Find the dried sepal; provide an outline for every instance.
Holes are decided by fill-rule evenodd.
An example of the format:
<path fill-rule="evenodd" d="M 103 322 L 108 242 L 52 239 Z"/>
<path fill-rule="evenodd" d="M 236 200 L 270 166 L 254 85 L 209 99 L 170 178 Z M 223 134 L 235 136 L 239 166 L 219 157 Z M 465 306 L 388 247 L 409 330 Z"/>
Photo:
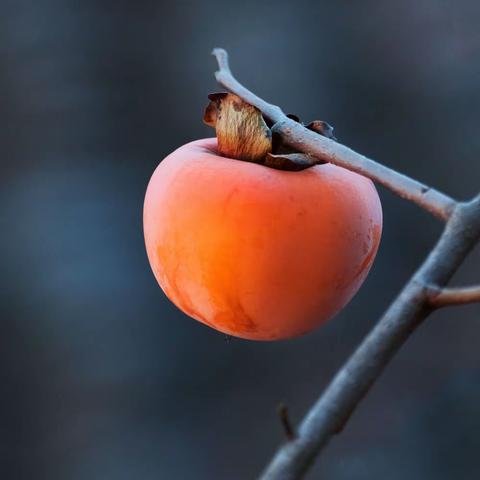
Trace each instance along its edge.
<path fill-rule="evenodd" d="M 333 133 L 334 129 L 331 125 L 324 121 L 318 120 L 316 120 L 311 122 L 305 127 L 328 138 L 333 140 L 337 140 L 336 139 Z"/>
<path fill-rule="evenodd" d="M 299 117 L 297 115 L 293 114 L 288 114 L 286 115 L 289 119 L 293 120 L 298 123 L 301 123 L 301 121 Z"/>
<path fill-rule="evenodd" d="M 284 143 L 279 135 L 273 134 L 259 110 L 246 102 L 236 95 L 225 92 L 209 94 L 210 102 L 205 111 L 204 122 L 216 129 L 218 154 L 231 158 L 258 163 L 271 168 L 287 171 L 300 171 L 325 162 L 320 161 L 311 155 L 299 153 Z M 334 140 L 333 129 L 327 122 L 315 121 L 305 126 L 309 129 Z M 303 125 L 298 116 L 289 113 L 287 117 Z"/>
<path fill-rule="evenodd" d="M 215 93 L 209 95 L 210 102 L 205 111 L 204 122 L 208 125 L 216 128 L 217 144 L 218 153 L 226 157 L 258 163 L 262 163 L 267 153 L 272 152 L 272 135 L 260 111 L 255 107 L 249 104 L 236 95 L 229 93 Z"/>
<path fill-rule="evenodd" d="M 318 120 L 313 121 L 306 125 L 302 122 L 298 116 L 294 114 L 287 114 L 286 116 L 292 120 L 303 125 L 307 128 L 313 131 L 333 140 L 337 140 L 336 139 L 333 133 L 334 129 L 330 124 L 324 121 Z"/>
<path fill-rule="evenodd" d="M 204 123 L 214 128 L 216 127 L 217 119 L 217 114 L 219 109 L 218 106 L 221 102 L 228 94 L 223 92 L 217 93 L 212 93 L 208 95 L 210 102 L 207 106 L 204 113 Z"/>
<path fill-rule="evenodd" d="M 291 171 L 300 171 L 321 163 L 323 163 L 311 155 L 298 153 L 282 154 L 272 154 L 270 153 L 265 156 L 264 165 L 275 169 Z"/>

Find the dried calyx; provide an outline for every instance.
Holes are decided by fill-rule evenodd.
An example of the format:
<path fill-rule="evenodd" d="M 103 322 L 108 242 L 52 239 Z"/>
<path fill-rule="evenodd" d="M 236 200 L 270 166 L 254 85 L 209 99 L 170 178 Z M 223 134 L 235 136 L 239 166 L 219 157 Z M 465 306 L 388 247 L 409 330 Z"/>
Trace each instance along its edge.
<path fill-rule="evenodd" d="M 228 93 L 213 93 L 208 96 L 210 102 L 205 111 L 204 120 L 206 124 L 215 128 L 218 144 L 217 148 L 219 154 L 230 158 L 257 163 L 272 168 L 290 171 L 300 171 L 318 164 L 325 163 L 312 156 L 297 152 L 282 143 L 280 139 L 273 136 L 269 126 L 258 109 L 234 94 Z M 334 140 L 333 129 L 328 123 L 321 121 L 315 121 L 305 126 L 311 130 Z M 301 123 L 296 115 L 287 115 L 292 119 Z"/>

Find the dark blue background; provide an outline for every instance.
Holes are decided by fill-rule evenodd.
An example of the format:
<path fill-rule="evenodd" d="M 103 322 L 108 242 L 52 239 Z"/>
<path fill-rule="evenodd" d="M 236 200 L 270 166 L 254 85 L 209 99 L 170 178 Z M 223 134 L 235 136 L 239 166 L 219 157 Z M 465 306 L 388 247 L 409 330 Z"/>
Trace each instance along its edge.
<path fill-rule="evenodd" d="M 218 89 L 212 76 L 216 66 L 210 52 L 215 45 L 228 48 L 236 75 L 259 94 L 307 120 L 324 119 L 335 125 L 338 139 L 361 152 L 462 199 L 479 191 L 480 163 L 480 3 L 473 0 L 336 1 L 202 1 L 0 0 L 0 180 L 1 316 L 0 357 L 0 475 L 1 479 L 98 480 L 220 479 L 237 480 L 255 478 L 284 437 L 274 411 L 281 400 L 289 404 L 293 421 L 298 421 L 348 355 L 362 339 L 434 243 L 442 225 L 426 213 L 380 188 L 385 218 L 382 245 L 371 275 L 353 302 L 327 326 L 303 338 L 273 343 L 231 341 L 183 315 L 166 299 L 152 276 L 143 247 L 142 206 L 147 180 L 160 160 L 179 145 L 214 133 L 201 122 L 207 94 Z M 395 359 L 339 438 L 333 440 L 310 478 L 373 480 L 475 479 L 480 477 L 480 322 L 478 305 L 447 310 L 430 318 Z M 478 251 L 454 280 L 458 283 L 480 281 Z"/>

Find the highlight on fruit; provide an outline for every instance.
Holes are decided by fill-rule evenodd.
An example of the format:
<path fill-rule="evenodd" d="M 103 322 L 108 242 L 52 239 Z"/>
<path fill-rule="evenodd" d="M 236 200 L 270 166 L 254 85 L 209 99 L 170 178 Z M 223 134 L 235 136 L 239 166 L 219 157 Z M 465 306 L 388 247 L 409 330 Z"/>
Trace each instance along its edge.
<path fill-rule="evenodd" d="M 259 110 L 231 93 L 211 94 L 203 121 L 216 129 L 216 137 L 194 141 L 180 147 L 160 162 L 149 181 L 144 204 L 144 232 L 147 255 L 156 279 L 168 298 L 187 315 L 225 334 L 252 340 L 279 340 L 302 335 L 319 327 L 338 313 L 352 298 L 365 280 L 377 253 L 382 231 L 382 208 L 377 192 L 371 180 L 348 170 L 291 150 L 277 139 Z M 306 126 L 320 134 L 333 139 L 333 129 L 325 122 L 316 121 Z"/>

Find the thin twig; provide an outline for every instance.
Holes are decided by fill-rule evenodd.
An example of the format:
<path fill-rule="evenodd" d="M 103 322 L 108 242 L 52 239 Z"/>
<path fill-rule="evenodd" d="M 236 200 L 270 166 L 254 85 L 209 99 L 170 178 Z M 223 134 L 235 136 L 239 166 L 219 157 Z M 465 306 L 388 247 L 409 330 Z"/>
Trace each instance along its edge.
<path fill-rule="evenodd" d="M 430 302 L 432 297 L 430 284 L 443 289 L 473 247 L 480 240 L 480 194 L 469 202 L 459 202 L 406 176 L 373 161 L 344 146 L 312 132 L 284 115 L 280 108 L 266 102 L 248 90 L 235 79 L 230 71 L 226 51 L 215 48 L 214 53 L 221 69 L 215 75 L 221 85 L 261 110 L 263 115 L 275 123 L 274 129 L 284 142 L 303 152 L 362 174 L 386 186 L 402 197 L 413 202 L 447 222 L 444 230 L 436 245 L 421 266 L 409 281 L 377 324 L 337 374 L 300 424 L 295 439 L 281 446 L 261 477 L 261 480 L 297 480 L 302 478 L 316 457 L 336 433 L 341 431 L 353 412 L 395 354 L 416 328 L 434 309 Z"/>
<path fill-rule="evenodd" d="M 312 155 L 324 161 L 338 165 L 368 177 L 388 188 L 400 196 L 419 205 L 440 219 L 447 220 L 454 208 L 456 203 L 451 197 L 366 157 L 339 143 L 313 132 L 301 124 L 287 117 L 280 108 L 265 101 L 240 84 L 232 75 L 228 61 L 228 55 L 225 50 L 217 48 L 212 51 L 217 60 L 219 69 L 215 74 L 216 78 L 220 85 L 239 96 L 247 102 L 255 106 L 270 120 L 275 124 L 273 130 L 280 135 L 285 143 L 301 152 Z"/>
<path fill-rule="evenodd" d="M 287 404 L 281 403 L 278 407 L 277 411 L 283 428 L 288 441 L 291 441 L 295 439 L 296 435 L 295 431 L 290 421 Z"/>
<path fill-rule="evenodd" d="M 478 286 L 451 288 L 446 288 L 430 287 L 430 296 L 429 300 L 431 305 L 436 308 L 464 304 L 480 302 L 480 285 L 476 285 Z"/>

